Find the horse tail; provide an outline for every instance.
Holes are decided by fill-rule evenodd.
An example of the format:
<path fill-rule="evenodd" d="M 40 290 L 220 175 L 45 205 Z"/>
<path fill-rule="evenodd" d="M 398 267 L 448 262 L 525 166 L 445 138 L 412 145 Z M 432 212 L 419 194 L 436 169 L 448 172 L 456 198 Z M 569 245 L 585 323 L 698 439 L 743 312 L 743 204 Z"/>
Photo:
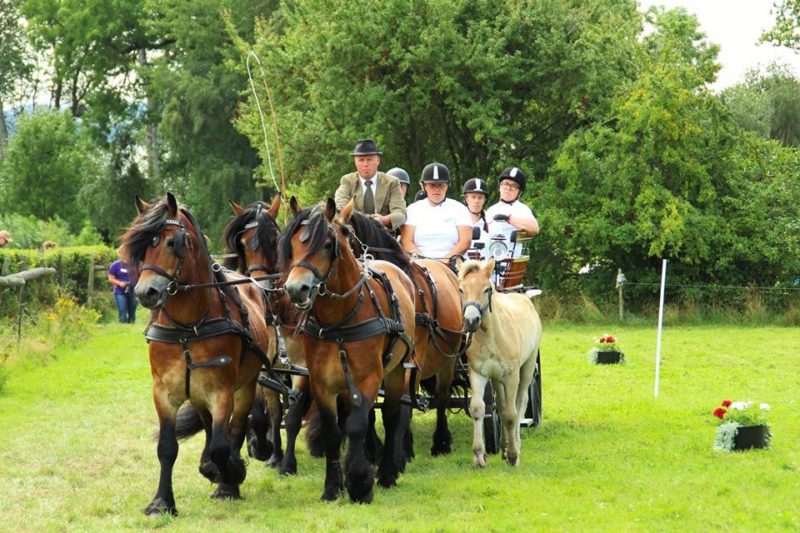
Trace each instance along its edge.
<path fill-rule="evenodd" d="M 178 440 L 184 440 L 198 433 L 204 429 L 202 420 L 198 412 L 191 404 L 186 403 L 180 407 L 177 414 L 176 421 L 176 436 Z"/>
<path fill-rule="evenodd" d="M 315 401 L 312 403 L 305 417 L 306 425 L 306 431 L 305 436 L 308 450 L 311 456 L 318 458 L 324 457 L 325 452 L 324 439 L 322 433 L 322 427 L 320 413 Z"/>

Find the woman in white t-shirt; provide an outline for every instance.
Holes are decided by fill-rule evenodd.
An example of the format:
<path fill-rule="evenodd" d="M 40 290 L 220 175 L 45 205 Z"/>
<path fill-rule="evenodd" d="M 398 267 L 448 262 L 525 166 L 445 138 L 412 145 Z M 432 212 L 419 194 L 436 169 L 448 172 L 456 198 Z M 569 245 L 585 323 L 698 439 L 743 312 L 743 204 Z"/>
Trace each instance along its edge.
<path fill-rule="evenodd" d="M 465 183 L 462 189 L 462 194 L 463 202 L 467 207 L 470 213 L 473 227 L 473 236 L 475 235 L 474 228 L 478 228 L 479 232 L 479 236 L 472 239 L 468 254 L 470 258 L 481 257 L 479 258 L 484 259 L 489 240 L 488 224 L 484 207 L 489 194 L 488 184 L 487 181 L 479 178 L 471 178 Z"/>
<path fill-rule="evenodd" d="M 539 225 L 531 209 L 519 200 L 525 190 L 526 182 L 526 176 L 518 167 L 508 167 L 502 171 L 498 179 L 499 185 L 500 201 L 493 205 L 487 210 L 486 215 L 489 225 L 490 239 L 502 234 L 506 241 L 510 240 L 511 233 L 515 230 L 522 230 L 533 236 L 539 234 Z"/>
<path fill-rule="evenodd" d="M 462 203 L 446 197 L 450 181 L 450 173 L 445 165 L 433 162 L 427 165 L 423 170 L 420 183 L 427 196 L 407 207 L 407 219 L 401 230 L 401 244 L 408 253 L 419 256 L 438 259 L 449 259 L 454 256 L 463 256 L 471 244 L 472 221 L 468 210 Z"/>

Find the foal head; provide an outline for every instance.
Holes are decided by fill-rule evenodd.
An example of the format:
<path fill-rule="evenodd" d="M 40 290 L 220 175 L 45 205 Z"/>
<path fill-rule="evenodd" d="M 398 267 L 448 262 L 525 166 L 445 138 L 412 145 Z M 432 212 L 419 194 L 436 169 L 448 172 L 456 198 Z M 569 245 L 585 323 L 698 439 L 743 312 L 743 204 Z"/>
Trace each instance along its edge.
<path fill-rule="evenodd" d="M 136 203 L 139 214 L 123 236 L 121 254 L 124 260 L 130 265 L 139 265 L 140 276 L 134 292 L 139 301 L 146 307 L 154 309 L 163 307 L 169 294 L 174 294 L 178 284 L 192 282 L 199 260 L 195 251 L 205 248 L 200 241 L 195 225 L 188 212 L 178 206 L 177 199 L 169 192 L 165 198 L 153 205 L 149 205 L 137 197 Z"/>
<path fill-rule="evenodd" d="M 277 272 L 277 245 L 280 234 L 280 230 L 276 221 L 281 200 L 278 194 L 269 207 L 266 203 L 259 201 L 255 202 L 246 207 L 242 207 L 231 200 L 229 202 L 236 216 L 228 224 L 223 233 L 223 238 L 228 252 L 237 254 L 236 265 L 225 265 L 231 267 L 237 267 L 253 276 L 261 276 Z M 268 289 L 269 280 L 263 280 L 258 283 Z"/>
<path fill-rule="evenodd" d="M 491 258 L 485 262 L 470 260 L 463 263 L 459 270 L 459 290 L 462 296 L 463 306 L 464 329 L 469 332 L 475 332 L 480 327 L 483 317 L 487 311 L 491 312 L 491 303 L 493 291 L 491 276 L 495 266 L 495 258 Z"/>
<path fill-rule="evenodd" d="M 341 233 L 341 227 L 334 223 L 336 212 L 335 203 L 329 198 L 325 205 L 318 205 L 297 211 L 294 218 L 283 231 L 279 245 L 279 256 L 280 270 L 286 274 L 284 288 L 289 297 L 298 309 L 305 310 L 311 308 L 315 299 L 331 276 L 340 260 L 347 255 L 354 261 L 352 254 L 343 244 L 343 237 Z M 295 211 L 296 202 L 292 202 Z"/>

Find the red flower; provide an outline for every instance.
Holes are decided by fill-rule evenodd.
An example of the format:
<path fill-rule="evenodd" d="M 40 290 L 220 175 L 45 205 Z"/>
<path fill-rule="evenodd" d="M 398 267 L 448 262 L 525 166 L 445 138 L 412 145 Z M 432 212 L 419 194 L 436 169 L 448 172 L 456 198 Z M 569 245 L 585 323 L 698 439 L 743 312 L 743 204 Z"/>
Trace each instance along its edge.
<path fill-rule="evenodd" d="M 606 341 L 606 339 L 601 337 L 599 341 L 601 343 L 605 343 Z"/>
<path fill-rule="evenodd" d="M 714 410 L 713 415 L 719 419 L 723 419 L 724 416 L 727 411 L 724 407 L 719 407 Z"/>
<path fill-rule="evenodd" d="M 726 408 L 730 406 L 732 402 L 729 400 L 724 400 L 721 405 Z"/>
<path fill-rule="evenodd" d="M 616 340 L 613 336 L 609 336 L 606 338 L 606 342 L 609 343 L 615 343 L 616 341 Z"/>

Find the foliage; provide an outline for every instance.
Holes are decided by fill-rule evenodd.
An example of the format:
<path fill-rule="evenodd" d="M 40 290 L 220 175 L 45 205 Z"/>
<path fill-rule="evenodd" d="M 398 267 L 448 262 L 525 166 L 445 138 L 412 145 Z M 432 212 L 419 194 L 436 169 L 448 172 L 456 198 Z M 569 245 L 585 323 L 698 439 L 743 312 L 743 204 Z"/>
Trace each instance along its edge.
<path fill-rule="evenodd" d="M 742 426 L 757 425 L 767 424 L 770 408 L 769 404 L 761 403 L 757 404 L 752 401 L 736 401 L 724 400 L 719 407 L 715 408 L 713 413 L 718 425 L 733 422 Z"/>
<path fill-rule="evenodd" d="M 776 140 L 784 146 L 796 147 L 800 142 L 800 81 L 785 66 L 771 64 L 763 74 L 757 69 L 751 70 L 746 77 L 745 81 L 724 90 L 720 95 L 721 100 L 726 104 L 734 119 L 743 129 L 754 132 L 764 138 Z"/>
<path fill-rule="evenodd" d="M 795 49 L 800 49 L 800 0 L 774 0 L 773 5 L 775 10 L 774 13 L 776 19 L 773 27 L 763 33 L 761 37 L 761 41 L 770 43 L 776 46 L 784 46 Z"/>
<path fill-rule="evenodd" d="M 92 325 L 96 324 L 101 314 L 93 309 L 81 306 L 72 298 L 59 297 L 51 311 L 45 312 L 43 332 L 46 338 L 58 345 L 75 345 L 80 341 L 84 341 L 90 334 Z"/>
<path fill-rule="evenodd" d="M 513 162 L 535 176 L 543 174 L 551 152 L 576 126 L 603 112 L 617 86 L 635 72 L 633 53 L 641 26 L 635 2 L 595 0 L 580 2 L 579 10 L 573 2 L 436 0 L 432 2 L 402 0 L 339 2 L 315 1 L 298 3 L 286 2 L 275 16 L 259 28 L 254 47 L 262 60 L 278 113 L 278 126 L 289 178 L 309 199 L 332 193 L 339 177 L 353 167 L 348 153 L 356 138 L 375 137 L 384 149 L 383 167 L 402 166 L 415 176 L 431 159 L 446 163 L 454 176 L 453 190 L 459 190 L 466 178 L 492 176 Z M 256 107 L 251 98 L 238 125 L 259 149 L 264 143 Z"/>
<path fill-rule="evenodd" d="M 99 174 L 101 155 L 75 121 L 68 113 L 38 110 L 22 117 L 17 125 L 17 132 L 10 140 L 6 156 L 0 167 L 0 204 L 4 212 L 31 215 L 44 220 L 60 217 L 68 223 L 71 231 L 78 233 L 87 214 L 84 204 L 78 201 L 78 193 L 85 182 L 95 180 Z"/>
<path fill-rule="evenodd" d="M 42 253 L 38 250 L 22 250 L 4 249 L 0 250 L 0 277 L 36 267 L 52 267 L 56 269 L 55 277 L 28 282 L 18 291 L 0 291 L 0 316 L 17 316 L 20 311 L 19 306 L 22 302 L 24 312 L 30 316 L 42 309 L 54 305 L 59 295 L 73 297 L 82 305 L 86 304 L 90 268 L 97 264 L 108 266 L 116 257 L 116 250 L 103 246 L 58 247 Z M 95 274 L 95 291 L 106 286 L 106 275 L 101 272 Z"/>

